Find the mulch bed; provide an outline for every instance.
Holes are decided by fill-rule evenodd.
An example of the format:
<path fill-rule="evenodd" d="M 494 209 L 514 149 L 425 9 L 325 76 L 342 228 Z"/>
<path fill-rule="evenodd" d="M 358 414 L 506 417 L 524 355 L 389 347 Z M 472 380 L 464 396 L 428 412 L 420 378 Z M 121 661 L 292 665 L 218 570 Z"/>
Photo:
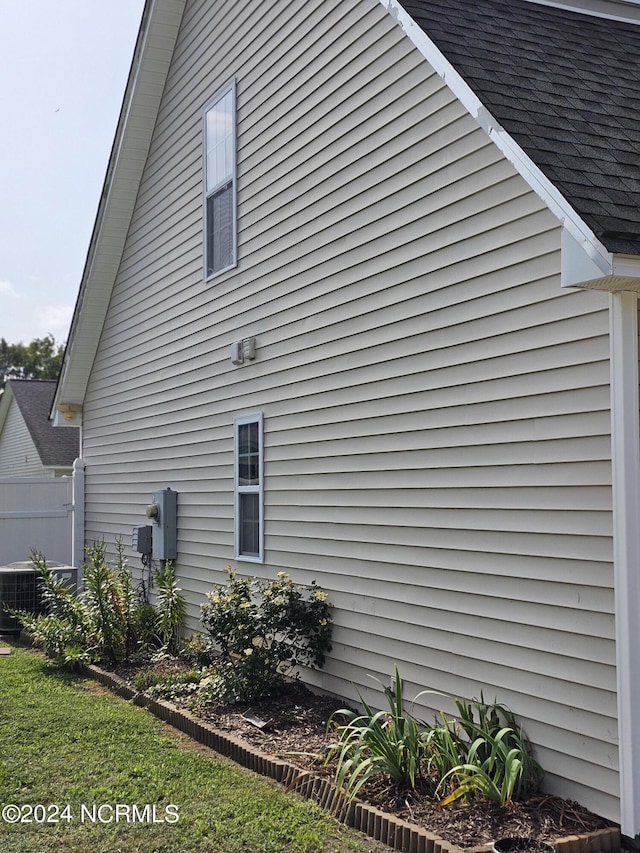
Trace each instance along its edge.
<path fill-rule="evenodd" d="M 612 824 L 574 802 L 546 795 L 537 796 L 504 808 L 491 803 L 479 802 L 456 806 L 441 807 L 428 794 L 401 797 L 382 780 L 376 785 L 371 784 L 361 789 L 358 796 L 378 808 L 419 824 L 445 840 L 463 847 L 480 846 L 502 837 L 523 836 L 546 840 L 605 828 Z M 293 763 L 322 772 L 324 763 L 322 759 L 310 757 L 309 753 L 320 755 L 327 744 L 327 721 L 340 706 L 333 698 L 314 695 L 299 685 L 291 694 L 261 702 L 209 710 L 201 716 L 222 731 L 242 738 L 263 752 L 280 755 Z M 250 715 L 270 723 L 262 731 L 243 717 L 249 711 Z"/>
<path fill-rule="evenodd" d="M 564 836 L 581 834 L 612 826 L 610 822 L 592 813 L 575 802 L 544 794 L 503 807 L 490 803 L 480 802 L 442 807 L 427 792 L 401 796 L 382 780 L 361 789 L 359 798 L 382 810 L 420 825 L 444 840 L 462 847 L 475 847 L 489 843 L 497 838 L 521 836 L 550 841 Z M 333 713 L 342 706 L 335 698 L 313 694 L 301 684 L 295 684 L 283 695 L 255 703 L 205 709 L 199 715 L 222 732 L 242 739 L 263 753 L 275 755 L 314 772 L 331 774 L 331 768 L 324 765 L 322 754 L 328 743 L 327 724 Z M 135 669 L 119 667 L 116 674 L 131 682 Z M 166 662 L 158 668 L 165 672 L 180 669 L 181 663 Z M 247 717 L 268 723 L 262 728 L 248 721 Z"/>

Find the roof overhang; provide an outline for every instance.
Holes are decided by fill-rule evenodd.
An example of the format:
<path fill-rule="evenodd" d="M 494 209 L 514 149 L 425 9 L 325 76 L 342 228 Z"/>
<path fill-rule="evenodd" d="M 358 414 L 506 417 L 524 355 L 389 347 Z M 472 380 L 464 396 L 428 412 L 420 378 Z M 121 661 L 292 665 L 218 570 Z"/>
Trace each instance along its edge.
<path fill-rule="evenodd" d="M 53 421 L 53 425 L 57 427 L 82 427 L 82 404 L 76 403 L 60 402 L 56 404 L 54 400 L 54 409 L 50 416 Z"/>
<path fill-rule="evenodd" d="M 561 249 L 561 285 L 565 287 L 600 290 L 611 292 L 629 291 L 640 293 L 640 256 L 607 253 L 603 246 L 599 252 L 600 245 L 594 235 L 590 241 L 579 241 L 569 229 L 563 227 Z"/>
<path fill-rule="evenodd" d="M 186 0 L 146 0 L 137 42 L 89 248 L 64 358 L 51 411 L 52 418 L 66 405 L 76 407 L 76 417 L 81 410 L 88 382 L 122 255 L 147 157 L 156 120 L 185 5 Z M 78 425 L 78 421 L 63 416 L 55 419 L 68 425 Z"/>

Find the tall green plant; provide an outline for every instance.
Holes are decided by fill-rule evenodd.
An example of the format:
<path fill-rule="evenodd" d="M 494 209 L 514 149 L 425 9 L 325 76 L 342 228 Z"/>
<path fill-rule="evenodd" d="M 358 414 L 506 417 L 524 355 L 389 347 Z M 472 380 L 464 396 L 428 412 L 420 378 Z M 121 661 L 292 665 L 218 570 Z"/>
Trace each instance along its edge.
<path fill-rule="evenodd" d="M 159 636 L 163 644 L 171 651 L 177 651 L 179 641 L 180 631 L 184 624 L 186 616 L 186 603 L 180 588 L 177 584 L 174 567 L 172 561 L 166 561 L 161 569 L 155 572 L 155 581 L 157 589 L 156 614 L 156 623 Z"/>
<path fill-rule="evenodd" d="M 141 631 L 141 611 L 144 611 L 145 605 L 142 599 L 140 588 L 134 585 L 124 552 L 124 543 L 122 537 L 117 537 L 115 546 L 116 550 L 116 558 L 115 567 L 122 604 L 121 610 L 124 627 L 125 655 L 126 659 L 137 650 L 140 646 L 147 642 L 147 638 L 143 638 Z"/>
<path fill-rule="evenodd" d="M 426 734 L 423 724 L 403 709 L 402 681 L 396 665 L 394 680 L 394 690 L 383 689 L 390 710 L 375 712 L 360 695 L 364 713 L 357 714 L 347 709 L 342 709 L 335 713 L 346 718 L 347 722 L 337 727 L 338 742 L 329 749 L 326 762 L 336 760 L 336 785 L 351 798 L 355 797 L 363 785 L 374 776 L 381 774 L 389 777 L 400 790 L 414 790 L 417 778 L 422 777 L 422 768 L 426 745 Z"/>
<path fill-rule="evenodd" d="M 485 799 L 505 805 L 511 801 L 529 795 L 538 789 L 543 777 L 542 768 L 533 757 L 529 741 L 510 710 L 502 704 L 485 702 L 481 693 L 481 698 L 467 702 L 455 699 L 459 717 L 457 723 L 441 714 L 441 722 L 431 729 L 429 742 L 431 767 L 437 763 L 441 780 L 438 789 L 443 796 L 442 803 L 446 805 L 457 800 Z"/>
<path fill-rule="evenodd" d="M 10 612 L 21 621 L 23 627 L 36 646 L 42 648 L 47 656 L 61 664 L 73 667 L 83 663 L 89 663 L 99 658 L 102 640 L 98 625 L 94 620 L 92 611 L 87 602 L 74 594 L 65 581 L 59 578 L 49 569 L 43 556 L 35 550 L 32 554 L 32 561 L 39 574 L 39 583 L 43 602 L 46 612 L 36 615 L 23 610 L 11 610 Z"/>
<path fill-rule="evenodd" d="M 143 607 L 134 588 L 126 564 L 122 542 L 118 540 L 116 544 L 116 560 L 113 566 L 107 560 L 105 542 L 99 542 L 87 547 L 84 565 L 85 589 L 77 596 L 49 570 L 43 557 L 37 553 L 31 558 L 40 572 L 40 583 L 47 612 L 36 616 L 24 611 L 14 612 L 35 644 L 43 648 L 46 654 L 60 664 L 70 666 L 105 659 L 114 664 L 127 658 L 140 647 Z M 148 631 L 144 639 L 149 640 Z"/>
<path fill-rule="evenodd" d="M 428 727 L 425 742 L 425 749 L 428 772 L 434 778 L 441 781 L 452 769 L 463 764 L 466 758 L 466 742 L 462 741 L 460 735 L 460 727 L 456 720 L 448 719 L 443 712 L 433 726 Z"/>
<path fill-rule="evenodd" d="M 459 718 L 450 718 L 444 712 L 438 715 L 434 724 L 429 726 L 403 710 L 402 682 L 396 665 L 393 691 L 384 689 L 390 710 L 375 712 L 360 696 L 364 711 L 361 715 L 343 708 L 337 714 L 345 716 L 348 722 L 338 726 L 338 742 L 331 747 L 327 759 L 336 761 L 336 783 L 352 798 L 367 781 L 378 774 L 387 775 L 400 790 L 413 790 L 418 778 L 429 779 L 444 806 L 458 800 L 482 798 L 504 805 L 536 791 L 542 779 L 542 769 L 533 757 L 528 740 L 509 709 L 497 703 L 487 704 L 483 698 L 469 702 L 455 699 Z M 413 702 L 428 694 L 442 696 L 434 691 L 421 691 Z"/>
<path fill-rule="evenodd" d="M 126 617 L 127 605 L 118 573 L 106 561 L 106 546 L 103 541 L 87 547 L 86 554 L 87 559 L 83 567 L 85 584 L 85 600 L 93 612 L 94 619 L 101 636 L 101 644 L 111 662 L 115 663 L 124 658 L 126 653 L 127 621 Z"/>
<path fill-rule="evenodd" d="M 441 787 L 451 778 L 454 782 L 454 789 L 440 802 L 447 805 L 459 799 L 466 799 L 477 797 L 494 802 L 502 806 L 506 805 L 514 799 L 522 787 L 523 753 L 521 747 L 509 746 L 515 733 L 512 729 L 505 728 L 489 739 L 483 737 L 477 738 L 470 745 L 466 761 L 450 770 L 442 779 Z"/>

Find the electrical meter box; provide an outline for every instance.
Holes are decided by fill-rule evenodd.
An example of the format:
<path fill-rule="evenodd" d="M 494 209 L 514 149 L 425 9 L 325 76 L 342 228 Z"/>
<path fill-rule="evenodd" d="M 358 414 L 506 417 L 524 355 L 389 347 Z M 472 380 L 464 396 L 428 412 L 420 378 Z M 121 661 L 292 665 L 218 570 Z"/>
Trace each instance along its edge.
<path fill-rule="evenodd" d="M 147 515 L 152 521 L 152 559 L 161 561 L 175 560 L 177 556 L 177 492 L 167 488 L 153 493 L 152 502 L 147 508 Z"/>

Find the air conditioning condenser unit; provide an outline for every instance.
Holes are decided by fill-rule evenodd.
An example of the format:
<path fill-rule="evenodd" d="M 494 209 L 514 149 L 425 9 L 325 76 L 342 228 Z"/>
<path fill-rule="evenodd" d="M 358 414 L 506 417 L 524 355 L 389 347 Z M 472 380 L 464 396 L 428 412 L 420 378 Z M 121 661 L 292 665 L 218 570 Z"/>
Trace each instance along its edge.
<path fill-rule="evenodd" d="M 24 610 L 32 614 L 37 615 L 46 611 L 46 605 L 43 600 L 40 581 L 41 573 L 29 560 L 10 564 L 6 566 L 0 566 L 0 634 L 10 634 L 19 635 L 21 628 L 20 621 L 6 611 L 6 607 L 18 610 Z M 77 587 L 77 568 L 55 563 L 47 563 L 48 567 L 57 575 L 67 582 L 74 591 Z"/>

